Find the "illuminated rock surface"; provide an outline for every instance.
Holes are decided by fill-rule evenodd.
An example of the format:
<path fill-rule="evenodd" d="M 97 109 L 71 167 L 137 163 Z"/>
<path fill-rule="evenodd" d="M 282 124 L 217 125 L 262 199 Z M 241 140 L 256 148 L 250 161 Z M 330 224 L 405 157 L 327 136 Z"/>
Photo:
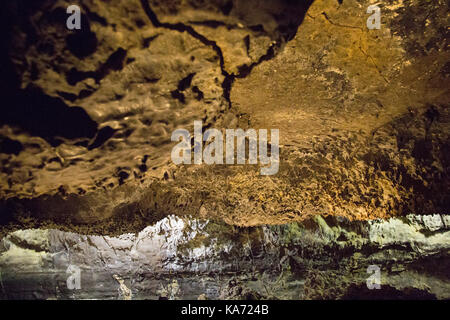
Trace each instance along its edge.
<path fill-rule="evenodd" d="M 140 264 L 139 252 L 129 252 L 139 239 L 127 233 L 143 234 L 171 215 L 189 221 L 210 220 L 228 230 L 263 233 L 316 221 L 320 227 L 321 215 L 335 221 L 355 221 L 351 228 L 368 227 L 368 232 L 351 240 L 324 225 L 324 237 L 333 243 L 327 254 L 347 255 L 339 265 L 326 261 L 324 269 L 307 268 L 311 274 L 317 271 L 318 277 L 301 275 L 304 297 L 351 297 L 365 281 L 343 280 L 342 291 L 319 292 L 334 278 L 331 269 L 348 280 L 354 260 L 361 275 L 373 257 L 363 248 L 385 246 L 377 250 L 384 268 L 389 268 L 391 294 L 404 287 L 416 289 L 411 294 L 430 294 L 439 298 L 448 297 L 448 270 L 441 284 L 440 265 L 448 266 L 448 232 L 450 199 L 449 176 L 450 124 L 448 83 L 449 61 L 447 26 L 448 4 L 442 0 L 389 0 L 382 3 L 382 29 L 369 31 L 366 27 L 368 0 L 279 1 L 269 0 L 160 1 L 156 0 L 79 1 L 83 14 L 81 31 L 66 30 L 66 9 L 71 1 L 19 0 L 5 4 L 0 14 L 1 25 L 0 128 L 0 236 L 19 230 L 5 237 L 1 263 L 24 265 L 23 276 L 31 282 L 39 264 L 46 278 L 55 270 L 51 289 L 44 286 L 39 297 L 68 296 L 69 292 L 59 293 L 68 262 L 53 258 L 73 236 L 98 258 L 80 248 L 79 257 L 102 269 L 111 262 L 119 270 Z M 273 176 L 260 176 L 258 166 L 175 166 L 170 160 L 172 132 L 179 127 L 192 130 L 193 120 L 202 120 L 205 128 L 280 129 L 280 172 Z M 223 260 L 219 249 L 208 248 L 208 262 L 192 253 L 179 259 L 197 259 L 193 265 L 172 261 L 175 247 L 168 247 L 166 254 L 155 249 L 157 238 L 149 236 L 148 254 L 153 257 L 151 268 L 165 268 L 169 260 L 180 272 L 205 271 L 221 272 L 228 260 Z M 105 293 L 113 298 L 120 283 L 104 271 Z M 261 258 L 261 264 L 280 261 L 285 243 L 276 243 L 267 261 Z M 392 249 L 395 259 L 410 261 L 398 276 L 389 262 Z M 297 257 L 320 264 L 311 251 Z M 199 287 L 184 296 L 209 295 Z M 404 285 L 403 280 L 417 275 L 417 285 Z M 105 248 L 109 261 L 96 256 Z M 322 243 L 314 232 L 313 243 Z M 134 293 L 138 292 L 136 285 L 128 283 Z M 426 256 L 423 268 L 417 261 Z M 418 232 L 415 224 L 427 226 Z M 288 297 L 299 297 L 288 289 Z M 372 225 L 371 219 L 384 219 Z M 43 229 L 28 233 L 29 228 Z M 240 240 L 234 246 L 244 246 Z"/>
<path fill-rule="evenodd" d="M 408 215 L 405 219 L 392 218 L 386 221 L 353 222 L 324 219 L 318 216 L 304 224 L 293 224 L 247 228 L 236 228 L 217 222 L 182 219 L 170 216 L 136 234 L 125 234 L 118 237 L 100 236 L 86 236 L 54 230 L 22 230 L 10 234 L 1 241 L 0 267 L 2 271 L 2 298 L 118 298 L 120 290 L 114 275 L 121 277 L 135 299 L 153 299 L 161 297 L 184 299 L 195 299 L 203 294 L 207 299 L 228 298 L 268 298 L 297 299 L 377 297 L 382 298 L 450 298 L 449 260 L 450 240 L 450 225 L 443 223 L 450 217 L 437 215 L 432 217 L 440 223 L 430 224 L 419 216 Z M 370 264 L 380 267 L 380 289 L 371 291 L 366 288 L 367 269 Z M 81 290 L 69 291 L 66 283 L 68 266 L 80 268 Z M 177 283 L 177 293 L 170 297 L 173 283 Z M 25 291 L 22 284 L 27 283 Z"/>

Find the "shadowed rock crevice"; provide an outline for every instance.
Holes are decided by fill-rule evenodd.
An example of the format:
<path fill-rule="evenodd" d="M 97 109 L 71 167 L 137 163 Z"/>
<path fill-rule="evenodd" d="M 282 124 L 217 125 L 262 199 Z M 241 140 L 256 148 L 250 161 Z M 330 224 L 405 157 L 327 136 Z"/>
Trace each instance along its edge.
<path fill-rule="evenodd" d="M 39 89 L 30 87 L 26 89 L 17 91 L 6 99 L 10 102 L 7 109 L 2 111 L 2 116 L 1 123 L 19 127 L 34 135 L 39 136 L 47 140 L 51 145 L 56 146 L 63 142 L 59 138 L 71 139 L 82 138 L 93 138 L 97 131 L 97 125 L 81 107 L 68 107 L 61 99 L 48 96 Z"/>
<path fill-rule="evenodd" d="M 23 146 L 20 142 L 6 137 L 0 136 L 0 153 L 10 154 L 14 154 L 17 155 L 23 150 Z"/>
<path fill-rule="evenodd" d="M 154 26 L 164 28 L 181 32 L 186 32 L 206 45 L 212 48 L 216 53 L 219 59 L 222 74 L 225 78 L 224 82 L 222 83 L 222 87 L 224 91 L 223 96 L 228 102 L 231 109 L 231 103 L 228 85 L 228 83 L 233 80 L 227 80 L 231 77 L 228 73 L 224 68 L 224 59 L 222 51 L 220 47 L 215 42 L 208 39 L 194 30 L 191 26 L 180 23 L 174 24 L 168 23 L 164 23 L 160 22 L 154 11 L 151 8 L 148 0 L 141 0 L 141 4 L 146 14 Z M 181 101 L 184 99 L 182 95 L 178 93 L 175 93 L 175 98 Z"/>

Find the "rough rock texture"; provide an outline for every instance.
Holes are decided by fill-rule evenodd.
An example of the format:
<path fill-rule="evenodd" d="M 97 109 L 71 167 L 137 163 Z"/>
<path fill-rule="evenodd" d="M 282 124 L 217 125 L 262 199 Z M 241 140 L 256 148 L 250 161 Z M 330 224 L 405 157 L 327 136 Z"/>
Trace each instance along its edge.
<path fill-rule="evenodd" d="M 244 76 L 258 63 L 273 56 L 276 49 L 293 37 L 310 1 L 296 3 L 267 1 L 262 5 L 255 5 L 255 1 L 176 2 L 134 1 L 107 3 L 100 1 L 83 1 L 82 30 L 73 32 L 65 29 L 65 9 L 70 2 L 37 1 L 30 5 L 22 0 L 6 6 L 4 21 L 7 35 L 4 43 L 6 67 L 3 91 L 10 105 L 4 104 L 2 122 L 2 174 L 0 196 L 9 200 L 3 206 L 2 219 L 22 220 L 28 210 L 33 219 L 90 223 L 107 219 L 117 214 L 119 206 L 150 197 L 141 193 L 152 183 L 159 184 L 161 178 L 170 178 L 170 133 L 177 127 L 192 127 L 193 121 L 201 119 L 205 126 L 232 127 L 237 123 L 228 95 L 234 78 Z M 148 201 L 161 203 L 159 196 Z M 143 208 L 151 214 L 152 208 L 147 205 Z"/>
<path fill-rule="evenodd" d="M 445 4 L 428 5 L 423 1 L 389 1 L 382 5 L 382 26 L 380 30 L 368 30 L 366 26 L 365 1 L 345 1 L 341 7 L 333 1 L 323 1 L 312 6 L 294 38 L 277 57 L 253 70 L 251 75 L 235 83 L 232 93 L 232 102 L 249 117 L 250 126 L 256 128 L 280 128 L 283 154 L 276 187 L 295 199 L 283 197 L 277 207 L 289 212 L 305 214 L 328 213 L 361 219 L 383 217 L 411 212 L 424 214 L 449 212 L 449 124 L 447 72 L 446 68 L 449 59 L 441 23 L 446 15 Z"/>
<path fill-rule="evenodd" d="M 336 215 L 354 219 L 382 218 L 410 213 L 447 213 L 449 206 L 449 146 L 447 8 L 445 1 L 387 1 L 382 4 L 382 26 L 380 30 L 367 30 L 366 25 L 368 1 L 239 1 L 114 1 L 86 0 L 80 2 L 83 14 L 81 31 L 68 31 L 65 26 L 67 1 L 9 1 L 2 12 L 2 68 L 1 93 L 3 97 L 0 133 L 0 177 L 1 219 L 4 231 L 29 227 L 55 227 L 92 233 L 119 234 L 130 231 L 135 232 L 169 214 L 214 217 L 235 225 L 274 224 L 302 220 L 314 214 Z M 226 128 L 279 128 L 281 135 L 281 167 L 277 176 L 261 177 L 256 166 L 199 166 L 177 167 L 170 162 L 170 135 L 175 128 L 192 128 L 193 120 L 202 120 L 205 127 Z"/>
<path fill-rule="evenodd" d="M 448 3 L 443 0 L 389 0 L 381 2 L 382 24 L 380 31 L 366 29 L 368 0 L 169 0 L 81 0 L 82 30 L 68 31 L 66 8 L 73 2 L 64 0 L 6 1 L 0 13 L 0 236 L 2 240 L 0 260 L 2 297 L 91 298 L 89 291 L 103 298 L 189 297 L 226 298 L 449 298 L 449 268 L 450 144 L 448 20 Z M 260 176 L 259 166 L 175 166 L 170 160 L 172 132 L 178 128 L 192 129 L 194 120 L 202 120 L 204 128 L 280 129 L 280 170 L 275 176 Z M 73 263 L 83 268 L 83 290 L 74 292 L 66 289 L 67 270 Z M 368 265 L 379 265 L 382 271 L 382 290 L 368 290 L 365 284 Z"/>
<path fill-rule="evenodd" d="M 87 236 L 53 230 L 25 230 L 13 232 L 3 239 L 0 246 L 1 293 L 3 298 L 69 298 L 154 299 L 162 296 L 171 299 L 195 299 L 201 296 L 208 299 L 262 299 L 266 298 L 291 299 L 407 298 L 412 299 L 450 299 L 450 216 L 435 215 L 426 217 L 409 215 L 403 219 L 392 218 L 387 221 L 352 222 L 318 216 L 301 224 L 295 223 L 284 225 L 247 228 L 236 228 L 219 222 L 179 218 L 170 216 L 136 234 L 125 234 L 118 237 L 100 236 Z M 369 290 L 366 283 L 371 274 L 366 271 L 370 264 L 380 267 L 380 289 Z M 65 271 L 75 267 L 80 268 L 81 290 L 69 290 L 66 281 L 70 274 Z"/>

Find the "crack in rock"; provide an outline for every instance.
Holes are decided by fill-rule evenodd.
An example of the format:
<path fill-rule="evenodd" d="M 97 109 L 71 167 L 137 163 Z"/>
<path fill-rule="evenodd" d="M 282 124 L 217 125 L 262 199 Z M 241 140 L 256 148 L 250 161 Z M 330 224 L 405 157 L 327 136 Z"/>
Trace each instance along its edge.
<path fill-rule="evenodd" d="M 205 45 L 211 47 L 218 55 L 220 63 L 221 72 L 225 79 L 222 83 L 223 92 L 223 96 L 229 104 L 230 110 L 232 107 L 232 103 L 230 93 L 235 79 L 239 79 L 247 77 L 255 67 L 262 63 L 262 62 L 270 60 L 276 56 L 276 49 L 280 49 L 282 45 L 282 41 L 275 41 L 271 44 L 266 53 L 260 57 L 257 61 L 252 63 L 249 65 L 243 65 L 238 68 L 238 73 L 236 74 L 227 72 L 225 68 L 225 61 L 223 51 L 219 45 L 214 41 L 197 32 L 194 28 L 181 22 L 173 23 L 161 22 L 154 11 L 151 7 L 147 0 L 140 0 L 143 9 L 151 22 L 155 27 L 159 27 L 181 32 L 186 32 L 193 37 L 200 41 Z M 214 28 L 216 28 L 220 25 L 224 25 L 231 29 L 231 26 L 223 23 L 213 22 L 192 22 L 195 24 L 205 24 Z"/>

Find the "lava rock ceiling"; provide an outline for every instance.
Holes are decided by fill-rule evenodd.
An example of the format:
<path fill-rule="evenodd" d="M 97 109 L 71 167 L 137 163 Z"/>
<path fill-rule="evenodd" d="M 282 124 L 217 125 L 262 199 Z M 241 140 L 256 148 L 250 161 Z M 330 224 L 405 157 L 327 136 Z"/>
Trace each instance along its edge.
<path fill-rule="evenodd" d="M 373 219 L 401 219 L 409 214 L 424 216 L 438 214 L 446 221 L 450 206 L 450 142 L 448 20 L 448 2 L 441 0 L 387 0 L 382 3 L 382 27 L 378 30 L 366 29 L 368 0 L 263 0 L 114 0 L 79 0 L 82 13 L 82 29 L 71 31 L 66 28 L 67 8 L 73 0 L 5 1 L 0 14 L 1 103 L 0 115 L 0 236 L 28 228 L 55 229 L 82 234 L 112 236 L 138 232 L 169 216 L 215 221 L 228 227 L 260 228 L 264 225 L 305 224 L 322 216 L 358 224 Z M 246 165 L 223 166 L 215 165 L 175 166 L 171 161 L 171 133 L 178 128 L 193 129 L 193 120 L 202 120 L 205 128 L 280 129 L 280 170 L 276 176 L 261 176 L 257 167 Z M 437 248 L 441 258 L 448 266 L 448 247 Z M 448 233 L 444 232 L 440 242 L 449 243 Z M 339 297 L 351 296 L 355 293 L 349 289 Z M 449 296 L 434 292 L 437 297 Z"/>
<path fill-rule="evenodd" d="M 385 5 L 383 28 L 376 31 L 365 29 L 365 2 L 309 1 L 82 1 L 82 27 L 80 31 L 68 31 L 65 26 L 67 1 L 9 1 L 3 10 L 1 144 L 1 173 L 2 223 L 11 226 L 56 226 L 103 233 L 137 231 L 168 214 L 197 216 L 201 214 L 241 226 L 300 221 L 314 214 L 342 216 L 352 220 L 382 218 L 410 213 L 446 213 L 449 206 L 449 125 L 447 80 L 448 54 L 445 34 L 446 4 L 411 1 L 402 5 L 392 0 Z M 280 128 L 281 164 L 279 175 L 261 178 L 254 168 L 246 166 L 204 166 L 176 167 L 170 162 L 171 134 L 175 128 L 192 127 L 193 120 L 203 120 L 205 128 Z"/>

